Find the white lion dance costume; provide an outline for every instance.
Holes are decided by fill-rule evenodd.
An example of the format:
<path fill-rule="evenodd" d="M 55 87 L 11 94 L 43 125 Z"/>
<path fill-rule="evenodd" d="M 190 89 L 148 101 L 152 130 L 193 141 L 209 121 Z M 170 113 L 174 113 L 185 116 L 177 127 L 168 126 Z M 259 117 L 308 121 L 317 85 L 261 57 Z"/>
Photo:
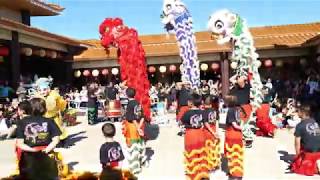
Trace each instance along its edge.
<path fill-rule="evenodd" d="M 209 21 L 208 26 L 212 33 L 219 36 L 217 41 L 220 45 L 229 42 L 230 42 L 232 46 L 232 54 L 231 61 L 237 65 L 236 71 L 236 75 L 240 77 L 245 76 L 249 78 L 251 87 L 250 90 L 250 95 L 252 98 L 250 103 L 253 109 L 248 122 L 245 124 L 245 129 L 244 136 L 248 138 L 252 138 L 252 133 L 249 128 L 247 129 L 246 125 L 250 122 L 255 121 L 253 114 L 255 110 L 259 108 L 263 100 L 262 87 L 263 87 L 258 69 L 261 65 L 261 62 L 257 59 L 258 55 L 255 48 L 252 36 L 248 28 L 243 19 L 241 19 L 239 15 L 232 13 L 227 10 L 221 10 L 211 15 Z M 245 132 L 248 130 L 249 132 Z"/>
<path fill-rule="evenodd" d="M 200 73 L 198 57 L 197 56 L 196 39 L 193 32 L 192 21 L 191 15 L 184 4 L 179 0 L 164 0 L 163 7 L 162 22 L 165 26 L 167 32 L 174 32 L 179 45 L 180 51 L 180 55 L 183 61 L 181 68 L 182 82 L 189 82 L 192 86 L 193 89 L 197 89 L 200 85 Z"/>
<path fill-rule="evenodd" d="M 244 20 L 238 15 L 226 10 L 221 10 L 211 15 L 208 24 L 209 31 L 212 31 L 213 36 L 217 36 L 217 40 L 218 44 L 230 43 L 232 47 L 232 55 L 231 59 L 232 63 L 236 65 L 236 76 L 241 77 L 246 77 L 250 82 L 251 87 L 250 90 L 250 94 L 251 98 L 250 103 L 252 111 L 248 114 L 249 118 L 243 125 L 242 134 L 241 131 L 236 131 L 231 128 L 226 130 L 225 152 L 228 159 L 229 172 L 231 176 L 239 177 L 243 177 L 243 147 L 242 138 L 246 141 L 252 141 L 254 137 L 252 130 L 255 127 L 249 123 L 255 122 L 256 118 L 254 115 L 255 111 L 259 108 L 263 100 L 262 88 L 263 86 L 260 79 L 260 75 L 258 69 L 261 65 L 261 63 L 258 59 L 252 36 Z"/>

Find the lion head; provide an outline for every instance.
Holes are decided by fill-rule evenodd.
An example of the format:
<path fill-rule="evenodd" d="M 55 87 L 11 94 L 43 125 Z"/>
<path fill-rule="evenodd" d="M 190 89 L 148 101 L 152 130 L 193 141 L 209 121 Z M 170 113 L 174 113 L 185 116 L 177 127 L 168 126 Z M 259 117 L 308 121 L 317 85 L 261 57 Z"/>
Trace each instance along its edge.
<path fill-rule="evenodd" d="M 230 41 L 231 37 L 235 27 L 235 24 L 237 20 L 237 15 L 233 13 L 228 10 L 221 10 L 214 13 L 209 17 L 208 28 L 212 33 L 212 36 L 216 38 L 219 44 L 223 44 Z"/>
<path fill-rule="evenodd" d="M 118 18 L 107 18 L 100 24 L 99 31 L 101 35 L 101 42 L 103 46 L 107 48 L 111 45 L 113 46 L 117 46 L 117 42 L 116 42 L 119 36 L 120 37 L 122 34 L 122 30 L 124 27 L 122 19 Z"/>
<path fill-rule="evenodd" d="M 175 18 L 188 11 L 187 10 L 185 4 L 180 0 L 164 0 L 163 3 L 163 7 L 162 22 L 167 30 L 168 31 L 173 30 L 175 25 Z"/>

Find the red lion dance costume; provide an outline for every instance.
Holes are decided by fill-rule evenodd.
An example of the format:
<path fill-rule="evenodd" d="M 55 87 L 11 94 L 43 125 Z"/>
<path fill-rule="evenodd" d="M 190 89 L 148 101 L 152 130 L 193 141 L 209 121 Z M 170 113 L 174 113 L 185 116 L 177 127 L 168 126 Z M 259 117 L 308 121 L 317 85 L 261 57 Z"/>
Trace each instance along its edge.
<path fill-rule="evenodd" d="M 102 35 L 101 40 L 102 45 L 107 49 L 111 45 L 118 48 L 118 52 L 120 68 L 121 80 L 127 82 L 127 86 L 132 88 L 136 90 L 136 95 L 135 99 L 142 105 L 144 112 L 145 117 L 148 119 L 150 118 L 150 101 L 149 94 L 150 84 L 148 80 L 146 63 L 144 50 L 140 41 L 138 38 L 138 34 L 136 30 L 123 25 L 122 19 L 118 18 L 106 18 L 100 26 L 99 29 L 100 34 Z"/>
<path fill-rule="evenodd" d="M 99 31 L 101 35 L 101 42 L 103 46 L 107 49 L 111 46 L 118 48 L 118 53 L 120 68 L 121 80 L 126 82 L 126 85 L 131 88 L 135 89 L 136 93 L 135 100 L 139 102 L 142 107 L 144 116 L 148 120 L 150 120 L 150 99 L 149 94 L 150 84 L 148 80 L 147 72 L 147 68 L 145 56 L 145 52 L 139 39 L 137 31 L 124 25 L 122 19 L 118 18 L 106 18 L 100 26 Z M 145 163 L 141 160 L 146 158 L 145 153 L 145 149 L 143 139 L 139 134 L 137 127 L 132 123 L 125 120 L 123 126 L 123 133 L 126 139 L 128 149 L 130 156 L 128 160 L 129 162 L 129 168 L 132 172 L 136 174 L 141 172 L 141 165 Z"/>

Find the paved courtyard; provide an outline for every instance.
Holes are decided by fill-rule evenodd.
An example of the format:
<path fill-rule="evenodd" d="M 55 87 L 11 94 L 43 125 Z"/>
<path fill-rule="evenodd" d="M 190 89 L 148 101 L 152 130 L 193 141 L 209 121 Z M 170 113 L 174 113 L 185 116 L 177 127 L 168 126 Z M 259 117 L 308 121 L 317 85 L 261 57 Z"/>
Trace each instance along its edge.
<path fill-rule="evenodd" d="M 245 151 L 245 179 L 255 180 L 259 179 L 274 180 L 313 180 L 320 179 L 320 176 L 307 177 L 288 173 L 287 169 L 288 165 L 287 163 L 292 157 L 294 151 L 293 140 L 293 133 L 287 130 L 280 130 L 274 139 L 268 138 L 257 137 L 252 148 Z M 150 163 L 149 167 L 144 169 L 141 175 L 139 175 L 139 179 L 144 180 L 184 180 L 183 157 L 183 137 L 177 135 L 178 129 L 173 119 L 175 117 L 171 116 L 170 119 L 172 119 L 169 124 L 165 126 L 161 126 L 158 136 L 155 140 L 148 141 L 147 146 L 147 153 L 150 159 Z M 72 169 L 82 171 L 92 171 L 99 172 L 101 167 L 99 163 L 99 151 L 100 145 L 105 141 L 101 131 L 102 122 L 91 127 L 87 125 L 84 118 L 79 118 L 80 123 L 76 126 L 67 128 L 71 138 L 68 142 L 69 148 L 65 149 L 58 149 L 64 156 L 65 162 L 69 164 Z M 0 177 L 8 176 L 15 168 L 14 140 L 0 141 Z M 120 142 L 125 152 L 124 139 L 121 134 L 121 124 L 116 122 L 117 130 L 116 140 Z M 217 179 L 222 180 L 227 179 L 224 170 L 219 170 L 212 174 L 212 179 Z M 222 128 L 220 133 L 224 134 Z M 125 161 L 124 167 L 127 166 Z"/>

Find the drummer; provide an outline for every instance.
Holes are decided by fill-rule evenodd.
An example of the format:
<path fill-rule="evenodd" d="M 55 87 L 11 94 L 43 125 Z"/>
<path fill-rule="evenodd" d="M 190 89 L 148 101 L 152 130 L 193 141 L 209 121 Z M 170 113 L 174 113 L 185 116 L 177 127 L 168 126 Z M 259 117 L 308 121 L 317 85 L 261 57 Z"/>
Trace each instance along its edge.
<path fill-rule="evenodd" d="M 108 86 L 106 87 L 105 91 L 106 99 L 109 101 L 113 101 L 117 99 L 118 93 L 118 89 L 115 88 L 113 82 L 110 82 Z"/>

